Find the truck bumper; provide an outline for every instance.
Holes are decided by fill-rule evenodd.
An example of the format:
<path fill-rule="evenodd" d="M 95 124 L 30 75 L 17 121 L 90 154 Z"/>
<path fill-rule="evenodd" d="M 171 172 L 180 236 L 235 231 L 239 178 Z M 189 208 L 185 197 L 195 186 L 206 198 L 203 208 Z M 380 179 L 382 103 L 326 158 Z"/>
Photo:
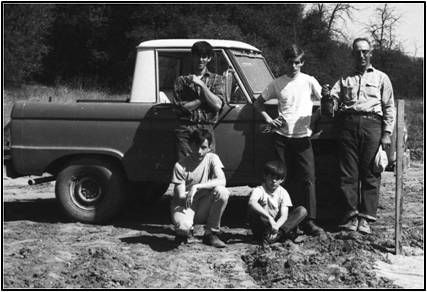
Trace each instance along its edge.
<path fill-rule="evenodd" d="M 13 163 L 11 157 L 10 151 L 9 149 L 5 149 L 3 154 L 4 154 L 3 158 L 3 162 L 6 172 L 6 176 L 11 178 L 15 178 L 20 177 L 19 173 L 17 173 L 13 165 Z"/>

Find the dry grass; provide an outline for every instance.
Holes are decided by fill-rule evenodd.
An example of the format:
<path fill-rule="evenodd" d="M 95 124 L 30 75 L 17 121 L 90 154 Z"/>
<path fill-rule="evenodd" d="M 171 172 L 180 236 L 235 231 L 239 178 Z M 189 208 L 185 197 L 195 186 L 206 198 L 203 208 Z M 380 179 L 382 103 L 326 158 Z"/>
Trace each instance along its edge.
<path fill-rule="evenodd" d="M 407 148 L 411 150 L 411 159 L 416 160 L 424 160 L 424 102 L 423 98 L 418 100 L 405 100 L 405 115 L 408 132 Z"/>
<path fill-rule="evenodd" d="M 72 103 L 79 99 L 100 100 L 105 99 L 120 100 L 124 100 L 129 97 L 126 95 L 112 95 L 101 89 L 97 90 L 72 89 L 65 86 L 50 87 L 39 85 L 25 85 L 19 88 L 13 88 L 3 89 L 3 128 L 9 121 L 12 107 L 14 102 L 21 100 L 40 101 L 48 102 L 49 101 L 57 103 Z"/>

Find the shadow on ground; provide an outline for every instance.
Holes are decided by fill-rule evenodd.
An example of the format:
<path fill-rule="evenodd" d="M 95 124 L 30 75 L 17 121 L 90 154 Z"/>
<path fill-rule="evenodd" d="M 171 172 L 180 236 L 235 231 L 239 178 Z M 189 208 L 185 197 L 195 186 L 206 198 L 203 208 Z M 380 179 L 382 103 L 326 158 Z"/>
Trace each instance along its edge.
<path fill-rule="evenodd" d="M 136 200 L 130 201 L 125 207 L 120 215 L 110 223 L 118 227 L 123 227 L 140 229 L 142 225 L 166 225 L 171 224 L 169 205 L 170 207 L 170 196 L 165 196 L 154 202 L 149 203 Z M 3 206 L 4 222 L 12 221 L 26 220 L 43 223 L 71 222 L 62 212 L 60 207 L 55 199 L 37 199 L 33 200 L 25 200 L 9 202 L 4 202 Z M 240 227 L 245 228 L 247 204 L 248 197 L 231 197 L 228 206 L 224 213 L 222 221 L 222 225 L 232 228 Z"/>

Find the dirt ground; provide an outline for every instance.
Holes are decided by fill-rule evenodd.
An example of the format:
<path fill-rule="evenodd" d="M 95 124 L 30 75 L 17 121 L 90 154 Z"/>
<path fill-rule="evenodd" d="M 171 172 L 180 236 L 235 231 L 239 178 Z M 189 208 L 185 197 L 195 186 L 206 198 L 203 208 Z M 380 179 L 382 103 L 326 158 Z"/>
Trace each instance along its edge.
<path fill-rule="evenodd" d="M 229 245 L 221 250 L 201 244 L 202 226 L 196 226 L 195 237 L 189 244 L 176 246 L 168 210 L 170 191 L 159 201 L 153 205 L 131 204 L 121 217 L 109 225 L 100 226 L 71 222 L 62 215 L 54 199 L 54 182 L 30 187 L 26 184 L 27 178 L 13 179 L 3 178 L 3 288 L 233 288 L 424 288 L 424 164 L 413 163 L 404 176 L 403 231 L 403 256 L 394 256 L 394 173 L 383 174 L 378 221 L 373 227 L 374 235 L 363 236 L 357 233 L 339 232 L 328 226 L 327 236 L 320 238 L 307 238 L 301 243 L 286 241 L 264 249 L 253 244 L 245 222 L 248 187 L 233 188 L 231 197 L 223 219 L 223 237 Z"/>

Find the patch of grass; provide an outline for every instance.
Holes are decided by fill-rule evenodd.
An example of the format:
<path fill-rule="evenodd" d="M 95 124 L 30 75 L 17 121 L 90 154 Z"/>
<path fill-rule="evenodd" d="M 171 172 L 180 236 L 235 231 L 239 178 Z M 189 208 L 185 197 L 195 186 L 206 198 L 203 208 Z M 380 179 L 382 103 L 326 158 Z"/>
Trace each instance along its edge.
<path fill-rule="evenodd" d="M 411 159 L 416 160 L 424 160 L 424 99 L 418 100 L 405 100 L 405 114 L 406 122 L 408 133 L 407 148 L 411 149 Z"/>
<path fill-rule="evenodd" d="M 126 100 L 128 95 L 109 94 L 106 90 L 100 89 L 87 90 L 80 88 L 73 88 L 61 85 L 55 87 L 51 87 L 40 85 L 24 85 L 18 88 L 3 88 L 3 128 L 10 120 L 10 116 L 13 105 L 14 102 L 24 100 L 44 102 L 67 103 L 72 103 L 79 99 L 98 100 L 108 99 L 115 100 Z"/>

